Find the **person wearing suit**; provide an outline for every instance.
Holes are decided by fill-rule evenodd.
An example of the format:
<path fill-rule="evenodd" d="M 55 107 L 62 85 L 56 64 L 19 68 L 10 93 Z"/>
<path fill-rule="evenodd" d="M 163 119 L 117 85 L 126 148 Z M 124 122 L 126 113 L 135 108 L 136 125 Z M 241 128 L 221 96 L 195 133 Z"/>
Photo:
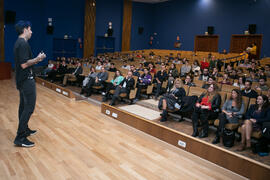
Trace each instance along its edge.
<path fill-rule="evenodd" d="M 95 86 L 102 86 L 103 89 L 105 86 L 105 82 L 108 78 L 108 73 L 105 69 L 105 67 L 102 67 L 101 70 L 102 71 L 98 73 L 95 79 L 93 78 L 91 78 L 86 86 L 87 86 L 86 94 L 87 92 L 86 97 L 87 97 L 91 96 L 92 92 L 92 87 Z"/>
<path fill-rule="evenodd" d="M 80 61 L 77 65 L 77 66 L 74 71 L 70 74 L 65 74 L 63 81 L 63 86 L 66 86 L 68 79 L 76 77 L 76 78 L 81 74 L 82 74 L 83 69 L 82 68 Z"/>
<path fill-rule="evenodd" d="M 127 75 L 124 79 L 116 88 L 114 94 L 110 103 L 110 105 L 115 105 L 115 102 L 117 98 L 118 98 L 121 93 L 126 93 L 128 98 L 129 96 L 129 94 L 132 89 L 134 89 L 135 81 L 133 77 L 133 74 L 130 70 Z"/>

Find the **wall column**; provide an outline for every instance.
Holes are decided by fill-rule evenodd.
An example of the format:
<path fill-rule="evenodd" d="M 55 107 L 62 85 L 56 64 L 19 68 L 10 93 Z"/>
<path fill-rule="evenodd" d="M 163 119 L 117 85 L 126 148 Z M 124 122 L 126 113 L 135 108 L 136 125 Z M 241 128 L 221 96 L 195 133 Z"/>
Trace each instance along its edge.
<path fill-rule="evenodd" d="M 122 39 L 122 51 L 129 51 L 130 49 L 131 30 L 132 20 L 132 1 L 128 0 L 124 0 L 123 17 L 123 22 Z"/>
<path fill-rule="evenodd" d="M 5 55 L 4 40 L 4 0 L 0 0 L 0 63 L 2 60 L 2 63 L 5 59 Z"/>
<path fill-rule="evenodd" d="M 86 58 L 91 57 L 89 56 L 94 55 L 95 41 L 96 16 L 96 0 L 85 0 L 85 5 L 84 30 L 84 44 L 83 57 Z"/>

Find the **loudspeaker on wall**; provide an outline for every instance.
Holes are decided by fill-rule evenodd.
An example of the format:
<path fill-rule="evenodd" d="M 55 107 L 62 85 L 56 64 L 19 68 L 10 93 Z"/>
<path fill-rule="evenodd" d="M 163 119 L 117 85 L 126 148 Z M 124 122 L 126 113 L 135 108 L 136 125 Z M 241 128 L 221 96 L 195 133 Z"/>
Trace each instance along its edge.
<path fill-rule="evenodd" d="M 138 34 L 143 34 L 144 28 L 143 27 L 139 27 L 138 30 Z"/>
<path fill-rule="evenodd" d="M 7 10 L 5 13 L 5 24 L 14 24 L 16 20 L 16 12 L 14 11 Z"/>
<path fill-rule="evenodd" d="M 249 33 L 252 34 L 256 34 L 256 24 L 249 24 Z"/>
<path fill-rule="evenodd" d="M 214 26 L 208 26 L 207 29 L 209 35 L 213 35 L 214 33 Z"/>

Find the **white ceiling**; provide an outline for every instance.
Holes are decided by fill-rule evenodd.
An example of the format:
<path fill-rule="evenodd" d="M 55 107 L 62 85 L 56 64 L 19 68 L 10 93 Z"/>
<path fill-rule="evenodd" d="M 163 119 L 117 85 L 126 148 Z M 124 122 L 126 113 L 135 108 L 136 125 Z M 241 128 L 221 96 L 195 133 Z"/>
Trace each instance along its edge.
<path fill-rule="evenodd" d="M 168 1 L 170 0 L 131 0 L 137 2 L 150 3 L 158 3 Z"/>

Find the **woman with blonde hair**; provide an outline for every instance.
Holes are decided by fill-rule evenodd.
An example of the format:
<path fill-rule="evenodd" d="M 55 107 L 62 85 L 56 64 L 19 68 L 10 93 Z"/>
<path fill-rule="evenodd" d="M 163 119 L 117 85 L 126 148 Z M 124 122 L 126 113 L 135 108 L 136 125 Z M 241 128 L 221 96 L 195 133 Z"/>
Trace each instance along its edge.
<path fill-rule="evenodd" d="M 221 98 L 220 94 L 216 91 L 218 91 L 218 87 L 216 84 L 212 84 L 208 87 L 207 91 L 202 93 L 199 98 L 195 106 L 192 116 L 193 132 L 192 136 L 195 137 L 199 135 L 200 138 L 208 137 L 208 120 L 215 119 L 218 117 L 218 114 L 220 110 Z M 199 118 L 202 126 L 202 130 L 200 134 L 200 136 L 198 130 Z"/>
<path fill-rule="evenodd" d="M 168 112 L 166 111 L 171 110 L 175 110 L 180 108 L 180 104 L 183 97 L 187 95 L 186 94 L 184 87 L 183 89 L 183 84 L 181 79 L 177 78 L 174 82 L 173 88 L 169 91 L 171 92 L 165 94 L 160 98 L 158 106 L 160 110 L 163 110 L 162 115 L 161 113 L 162 119 L 161 117 L 161 122 L 167 121 Z"/>

